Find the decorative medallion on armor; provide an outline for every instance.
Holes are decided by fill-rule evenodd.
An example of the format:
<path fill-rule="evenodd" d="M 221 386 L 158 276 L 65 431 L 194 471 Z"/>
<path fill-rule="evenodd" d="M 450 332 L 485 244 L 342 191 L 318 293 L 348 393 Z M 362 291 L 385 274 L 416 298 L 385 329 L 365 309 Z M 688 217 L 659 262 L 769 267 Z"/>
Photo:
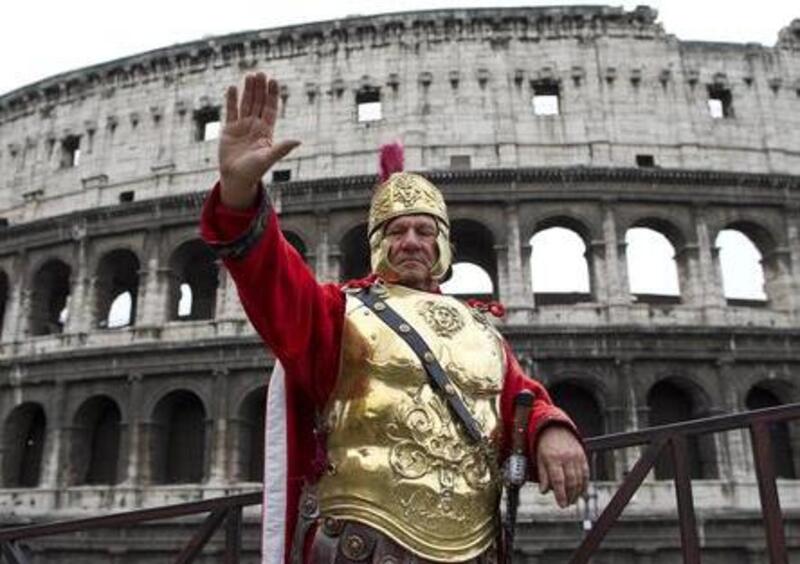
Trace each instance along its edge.
<path fill-rule="evenodd" d="M 419 312 L 429 327 L 439 336 L 447 338 L 453 337 L 456 334 L 464 327 L 465 322 L 457 308 L 451 304 L 441 303 L 441 301 L 428 300 L 420 303 Z"/>
<path fill-rule="evenodd" d="M 330 470 L 319 483 L 320 508 L 323 515 L 362 522 L 382 531 L 420 557 L 438 561 L 461 561 L 471 559 L 490 547 L 497 530 L 495 515 L 501 485 L 496 478 L 496 446 L 501 430 L 499 403 L 505 367 L 504 350 L 499 336 L 475 320 L 467 306 L 452 298 L 390 285 L 386 287 L 386 302 L 414 326 L 436 355 L 482 429 L 494 441 L 489 449 L 470 441 L 441 398 L 432 390 L 417 355 L 387 326 L 358 300 L 348 296 L 341 370 L 326 414 Z"/>

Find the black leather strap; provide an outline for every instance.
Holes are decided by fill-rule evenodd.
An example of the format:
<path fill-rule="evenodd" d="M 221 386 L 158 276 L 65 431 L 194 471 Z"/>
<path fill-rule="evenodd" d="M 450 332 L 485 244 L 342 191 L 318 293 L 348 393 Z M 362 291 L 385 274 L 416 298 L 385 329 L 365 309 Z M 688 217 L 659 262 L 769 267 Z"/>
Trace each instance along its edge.
<path fill-rule="evenodd" d="M 260 204 L 255 217 L 246 231 L 236 239 L 226 242 L 207 243 L 211 250 L 219 257 L 225 259 L 239 259 L 245 256 L 261 237 L 264 231 L 268 217 L 268 213 L 271 207 L 271 202 L 267 192 L 262 185 L 259 189 L 261 198 Z"/>
<path fill-rule="evenodd" d="M 462 425 L 468 436 L 476 443 L 482 443 L 484 439 L 482 432 L 477 422 L 469 411 L 441 365 L 422 337 L 402 316 L 393 309 L 378 295 L 366 288 L 361 290 L 353 295 L 361 301 L 387 325 L 397 333 L 399 337 L 405 341 L 419 358 L 428 376 L 430 385 L 445 401 L 453 414 Z"/>

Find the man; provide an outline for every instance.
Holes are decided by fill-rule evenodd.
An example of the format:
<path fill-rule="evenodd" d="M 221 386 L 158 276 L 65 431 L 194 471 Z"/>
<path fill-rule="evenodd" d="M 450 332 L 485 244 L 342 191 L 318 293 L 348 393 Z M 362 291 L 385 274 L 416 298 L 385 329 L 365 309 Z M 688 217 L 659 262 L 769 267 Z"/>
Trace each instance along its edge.
<path fill-rule="evenodd" d="M 374 563 L 491 562 L 499 535 L 497 513 L 501 482 L 498 462 L 508 454 L 516 396 L 527 389 L 535 398 L 527 421 L 517 427 L 525 439 L 529 460 L 543 492 L 551 488 L 560 507 L 573 503 L 586 488 L 589 467 L 571 421 L 552 404 L 544 388 L 523 374 L 511 351 L 482 311 L 440 294 L 438 286 L 451 264 L 448 215 L 440 190 L 419 175 L 386 171 L 372 198 L 368 226 L 373 274 L 344 285 L 318 284 L 302 260 L 282 236 L 276 215 L 259 181 L 269 168 L 300 144 L 296 141 L 275 142 L 273 135 L 278 109 L 278 82 L 258 73 L 246 76 L 240 99 L 235 86 L 226 91 L 226 120 L 219 144 L 220 181 L 206 200 L 201 221 L 201 235 L 222 256 L 237 285 L 242 303 L 253 325 L 280 362 L 271 380 L 268 410 L 263 551 L 265 562 Z M 286 453 L 269 444 L 275 437 Z"/>

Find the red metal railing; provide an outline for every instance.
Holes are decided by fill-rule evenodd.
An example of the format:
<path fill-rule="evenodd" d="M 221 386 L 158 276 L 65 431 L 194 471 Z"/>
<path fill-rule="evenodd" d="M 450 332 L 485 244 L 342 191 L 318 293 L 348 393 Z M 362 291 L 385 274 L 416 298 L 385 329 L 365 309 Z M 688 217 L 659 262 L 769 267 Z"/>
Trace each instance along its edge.
<path fill-rule="evenodd" d="M 586 441 L 587 448 L 592 453 L 645 445 L 643 454 L 626 476 L 608 504 L 571 558 L 569 564 L 585 564 L 597 551 L 601 543 L 663 451 L 667 451 L 672 459 L 684 564 L 700 564 L 700 554 L 691 484 L 687 443 L 687 437 L 746 428 L 750 430 L 770 564 L 788 564 L 782 516 L 776 486 L 769 425 L 800 419 L 800 403 L 772 408 L 696 420 L 637 431 L 596 437 Z M 239 564 L 241 548 L 243 507 L 261 504 L 261 494 L 256 492 L 227 497 L 128 512 L 106 516 L 0 530 L 0 551 L 8 564 L 28 564 L 28 559 L 19 545 L 19 541 L 103 528 L 130 526 L 145 522 L 209 513 L 194 535 L 175 558 L 175 564 L 190 564 L 224 522 L 225 536 L 223 559 L 224 564 Z"/>
<path fill-rule="evenodd" d="M 647 445 L 642 455 L 626 476 L 610 501 L 569 561 L 570 564 L 585 564 L 598 549 L 600 544 L 656 462 L 663 451 L 667 450 L 672 461 L 683 558 L 684 564 L 700 564 L 700 556 L 688 456 L 687 437 L 749 428 L 751 439 L 770 564 L 788 564 L 783 522 L 777 490 L 769 425 L 800 419 L 800 403 L 772 408 L 695 420 L 632 432 L 609 435 L 586 440 L 590 453 L 636 446 Z"/>

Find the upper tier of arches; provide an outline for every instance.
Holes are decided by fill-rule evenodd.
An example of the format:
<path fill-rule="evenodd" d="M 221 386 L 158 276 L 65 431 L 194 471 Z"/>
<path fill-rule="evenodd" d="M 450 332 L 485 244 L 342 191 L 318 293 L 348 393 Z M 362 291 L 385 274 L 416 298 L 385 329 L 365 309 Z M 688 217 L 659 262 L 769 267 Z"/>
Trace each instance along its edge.
<path fill-rule="evenodd" d="M 741 206 L 681 203 L 618 202 L 610 204 L 587 197 L 566 202 L 529 196 L 508 204 L 501 194 L 509 185 L 499 181 L 490 185 L 498 197 L 474 203 L 475 194 L 445 180 L 442 186 L 449 200 L 455 269 L 444 290 L 465 297 L 500 300 L 511 309 L 508 323 L 604 323 L 793 326 L 800 304 L 797 295 L 800 248 L 797 217 L 780 207 L 751 205 L 744 199 Z M 11 228 L 5 254 L 0 246 L 0 329 L 3 341 L 10 342 L 44 335 L 88 333 L 127 327 L 161 327 L 172 322 L 243 319 L 231 281 L 212 252 L 197 238 L 195 225 L 200 199 L 186 199 L 179 215 L 168 216 L 171 226 L 155 228 L 148 205 L 141 204 L 120 216 L 143 220 L 152 230 L 130 229 L 128 220 L 106 223 L 90 236 L 59 226 L 40 225 L 26 238 L 27 227 Z M 285 238 L 321 281 L 342 281 L 368 274 L 369 252 L 364 211 L 359 207 L 367 194 L 353 199 L 353 207 L 321 213 L 296 208 L 308 188 L 299 183 L 275 192 L 293 208 L 280 216 Z M 670 186 L 663 186 L 662 197 L 667 199 Z"/>

